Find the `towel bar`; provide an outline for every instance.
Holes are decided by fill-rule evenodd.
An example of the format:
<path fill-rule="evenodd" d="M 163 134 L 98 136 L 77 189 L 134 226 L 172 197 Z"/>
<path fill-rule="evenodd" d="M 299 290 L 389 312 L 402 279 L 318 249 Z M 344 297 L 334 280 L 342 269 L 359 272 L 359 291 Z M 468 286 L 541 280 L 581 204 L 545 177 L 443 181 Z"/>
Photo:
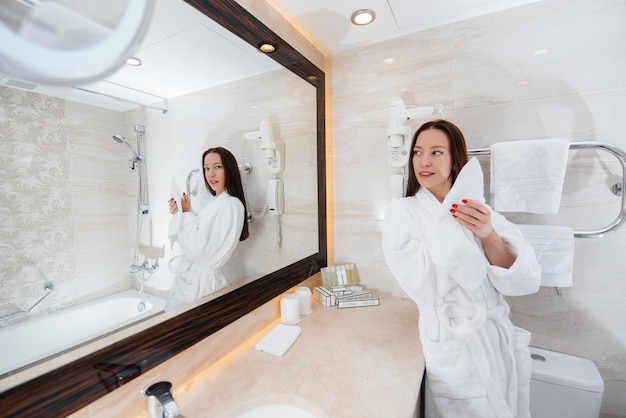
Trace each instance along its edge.
<path fill-rule="evenodd" d="M 602 142 L 586 141 L 574 142 L 570 143 L 570 149 L 598 149 L 603 150 L 612 154 L 617 158 L 622 167 L 621 194 L 622 199 L 621 204 L 621 208 L 619 213 L 615 220 L 603 228 L 594 230 L 574 231 L 574 236 L 578 238 L 594 238 L 601 237 L 608 233 L 613 231 L 620 227 L 626 220 L 626 153 L 618 147 Z M 492 152 L 490 148 L 478 148 L 468 150 L 468 154 L 472 156 L 477 155 L 488 155 Z"/>

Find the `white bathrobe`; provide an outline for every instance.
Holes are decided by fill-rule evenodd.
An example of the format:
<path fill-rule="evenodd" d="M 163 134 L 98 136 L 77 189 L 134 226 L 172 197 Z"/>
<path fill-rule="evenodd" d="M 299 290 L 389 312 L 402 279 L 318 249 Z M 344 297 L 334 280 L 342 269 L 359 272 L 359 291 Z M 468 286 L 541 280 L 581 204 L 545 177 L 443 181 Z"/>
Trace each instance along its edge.
<path fill-rule="evenodd" d="M 515 263 L 508 269 L 490 265 L 479 241 L 470 230 L 460 225 L 449 212 L 452 203 L 460 203 L 463 198 L 484 202 L 482 172 L 476 159 L 471 159 L 461 172 L 443 204 L 423 186 L 415 196 L 393 200 L 388 207 L 384 222 L 383 245 L 386 260 L 393 274 L 402 288 L 418 305 L 420 338 L 426 363 L 426 417 L 477 417 L 484 418 L 529 417 L 530 355 L 528 349 L 530 333 L 514 326 L 509 319 L 509 307 L 501 295 L 522 295 L 536 292 L 539 287 L 541 271 L 532 249 L 524 239 L 518 227 L 496 212 L 492 212 L 492 224 L 516 259 Z"/>
<path fill-rule="evenodd" d="M 243 205 L 239 199 L 224 192 L 208 203 L 196 216 L 190 212 L 177 212 L 170 221 L 169 235 L 172 242 L 178 242 L 182 250 L 182 254 L 173 258 L 169 264 L 170 272 L 176 275 L 166 303 L 165 310 L 170 310 L 214 292 L 224 287 L 228 284 L 220 269 L 228 260 L 237 246 L 242 229 L 245 216 Z"/>

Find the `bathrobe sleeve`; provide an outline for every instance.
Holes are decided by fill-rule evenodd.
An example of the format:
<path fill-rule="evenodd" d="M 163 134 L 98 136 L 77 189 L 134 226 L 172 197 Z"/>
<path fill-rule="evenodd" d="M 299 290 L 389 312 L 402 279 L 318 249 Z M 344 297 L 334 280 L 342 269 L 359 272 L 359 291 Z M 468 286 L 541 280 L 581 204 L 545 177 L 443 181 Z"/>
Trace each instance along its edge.
<path fill-rule="evenodd" d="M 504 241 L 507 248 L 516 258 L 515 262 L 510 268 L 506 269 L 497 266 L 489 265 L 487 271 L 488 278 L 495 288 L 501 293 L 508 296 L 518 296 L 536 293 L 539 289 L 541 278 L 541 268 L 537 262 L 535 252 L 523 236 L 518 226 L 509 221 L 499 213 L 492 211 L 492 222 L 496 230 Z"/>
<path fill-rule="evenodd" d="M 408 198 L 392 199 L 386 211 L 383 227 L 383 250 L 386 262 L 400 286 L 414 301 L 423 300 L 425 296 L 437 293 L 436 266 L 432 261 L 426 244 L 425 229 L 420 227 L 424 221 L 419 218 L 419 212 L 412 206 L 416 204 L 413 197 Z"/>
<path fill-rule="evenodd" d="M 194 260 L 201 258 L 213 260 L 212 264 L 219 263 L 223 260 L 228 258 L 233 251 L 238 241 L 244 221 L 244 207 L 238 199 L 229 195 L 220 196 L 210 203 L 197 215 L 187 212 L 181 214 L 180 226 L 175 235 L 175 239 L 179 244 L 183 253 L 188 258 Z"/>

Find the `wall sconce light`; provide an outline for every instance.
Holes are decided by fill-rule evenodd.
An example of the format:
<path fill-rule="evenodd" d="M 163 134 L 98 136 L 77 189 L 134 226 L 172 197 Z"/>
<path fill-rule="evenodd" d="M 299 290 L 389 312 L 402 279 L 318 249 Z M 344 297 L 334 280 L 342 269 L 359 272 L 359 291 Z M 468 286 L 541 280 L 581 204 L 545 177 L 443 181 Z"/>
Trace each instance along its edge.
<path fill-rule="evenodd" d="M 351 17 L 351 20 L 354 25 L 361 26 L 367 25 L 373 22 L 376 16 L 374 11 L 367 9 L 362 9 L 354 12 Z"/>

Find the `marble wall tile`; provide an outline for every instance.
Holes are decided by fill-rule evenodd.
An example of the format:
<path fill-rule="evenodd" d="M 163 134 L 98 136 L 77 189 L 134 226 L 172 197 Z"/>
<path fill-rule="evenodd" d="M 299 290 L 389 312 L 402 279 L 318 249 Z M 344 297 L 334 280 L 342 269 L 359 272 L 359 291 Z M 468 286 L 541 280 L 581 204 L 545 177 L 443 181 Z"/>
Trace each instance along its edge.
<path fill-rule="evenodd" d="M 443 104 L 445 117 L 462 127 L 470 148 L 487 147 L 496 142 L 524 139 L 564 137 L 574 141 L 605 141 L 626 150 L 622 114 L 626 104 L 626 55 L 623 45 L 626 40 L 626 3 L 617 0 L 591 4 L 583 1 L 544 0 L 535 3 L 353 50 L 331 57 L 332 127 L 332 258 L 336 263 L 355 262 L 365 286 L 401 294 L 382 257 L 381 231 L 385 208 L 390 197 L 389 176 L 399 171 L 387 164 L 385 138 L 387 105 L 392 96 L 402 96 L 407 108 Z M 514 320 L 533 333 L 532 345 L 592 359 L 599 368 L 606 385 L 602 409 L 605 414 L 626 415 L 626 402 L 617 395 L 623 393 L 626 364 L 622 355 L 626 348 L 624 310 L 626 297 L 621 254 L 626 251 L 626 233 L 623 228 L 602 238 L 576 240 L 574 286 L 556 297 L 553 289 L 542 289 L 538 294 L 510 299 Z M 621 199 L 611 194 L 605 181 L 612 175 L 620 175 L 620 166 L 607 153 L 571 152 L 560 213 L 552 217 L 520 217 L 527 221 L 568 225 L 576 229 L 601 228 L 617 216 Z M 408 121 L 414 131 L 422 121 Z M 488 160 L 483 166 L 488 180 Z"/>

